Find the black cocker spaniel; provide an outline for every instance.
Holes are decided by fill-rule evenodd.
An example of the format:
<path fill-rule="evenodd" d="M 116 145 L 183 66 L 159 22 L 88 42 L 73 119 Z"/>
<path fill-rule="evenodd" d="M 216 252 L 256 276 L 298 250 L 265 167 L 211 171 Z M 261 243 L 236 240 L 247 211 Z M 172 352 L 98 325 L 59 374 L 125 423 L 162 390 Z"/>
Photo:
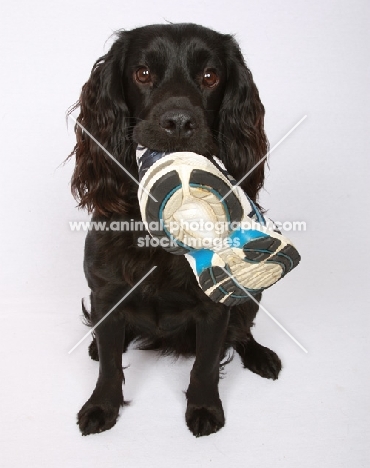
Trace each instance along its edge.
<path fill-rule="evenodd" d="M 140 221 L 136 182 L 89 136 L 88 132 L 137 180 L 138 174 L 134 152 L 138 143 L 152 149 L 168 151 L 192 151 L 207 157 L 218 156 L 234 178 L 239 179 L 266 155 L 268 145 L 263 126 L 264 110 L 255 84 L 234 38 L 194 24 L 168 24 L 147 26 L 118 33 L 116 40 L 107 54 L 97 60 L 76 104 L 71 111 L 80 108 L 80 113 L 75 128 L 77 143 L 72 154 L 77 159 L 72 179 L 72 190 L 81 207 L 93 213 L 93 221 L 110 222 Z M 213 302 L 201 290 L 186 259 L 169 253 L 159 247 L 139 247 L 138 240 L 148 233 L 135 230 L 118 230 L 91 230 L 86 238 L 84 269 L 91 292 L 91 314 L 84 309 L 88 324 L 93 327 L 153 266 L 157 267 L 94 331 L 94 338 L 89 348 L 90 357 L 100 362 L 97 384 L 91 396 L 78 413 L 78 424 L 83 435 L 100 432 L 111 428 L 116 422 L 120 408 L 124 403 L 122 388 L 123 379 L 122 354 L 133 340 L 142 349 L 152 349 L 177 355 L 196 355 L 187 392 L 186 424 L 195 436 L 209 435 L 224 426 L 225 420 L 218 389 L 220 367 L 228 360 L 228 350 L 234 349 L 241 357 L 244 366 L 263 377 L 277 379 L 282 363 L 274 352 L 256 342 L 250 331 L 259 307 L 252 300 L 230 308 Z M 262 163 L 240 185 L 255 203 L 264 179 L 264 164 Z"/>

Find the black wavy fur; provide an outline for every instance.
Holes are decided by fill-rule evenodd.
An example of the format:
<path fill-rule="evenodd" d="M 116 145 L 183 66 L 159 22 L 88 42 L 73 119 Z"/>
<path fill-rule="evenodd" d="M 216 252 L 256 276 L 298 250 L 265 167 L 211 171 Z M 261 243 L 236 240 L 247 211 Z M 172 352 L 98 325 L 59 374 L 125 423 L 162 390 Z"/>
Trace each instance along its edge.
<path fill-rule="evenodd" d="M 264 109 L 251 74 L 233 37 L 194 24 L 168 24 L 148 26 L 118 33 L 116 40 L 108 53 L 96 62 L 76 104 L 71 110 L 79 109 L 78 122 L 87 130 L 136 178 L 135 148 L 137 143 L 161 151 L 193 151 L 206 156 L 217 155 L 235 179 L 240 178 L 266 155 L 267 141 L 263 127 Z M 95 390 L 78 415 L 78 424 L 83 435 L 104 431 L 115 424 L 120 408 L 124 403 L 122 391 L 122 354 L 133 341 L 144 349 L 155 349 L 166 354 L 196 356 L 187 391 L 186 424 L 195 436 L 209 435 L 224 426 L 225 418 L 218 392 L 220 364 L 230 361 L 230 351 L 237 350 L 244 366 L 264 377 L 277 379 L 282 364 L 276 354 L 254 341 L 250 330 L 259 307 L 253 301 L 229 308 L 211 301 L 199 287 L 189 265 L 183 256 L 172 255 L 159 247 L 138 247 L 138 238 L 147 236 L 146 232 L 93 230 L 88 233 L 85 246 L 84 270 L 91 292 L 91 314 L 82 306 L 87 325 L 93 326 L 155 265 L 156 269 L 94 330 L 94 339 L 89 348 L 90 357 L 100 361 L 99 375 Z M 137 196 L 137 186 L 77 124 L 75 128 L 77 140 L 74 152 L 76 163 L 72 179 L 72 190 L 81 207 L 93 212 L 93 220 L 103 222 L 141 220 Z M 264 161 L 243 181 L 242 187 L 255 202 L 264 179 Z"/>

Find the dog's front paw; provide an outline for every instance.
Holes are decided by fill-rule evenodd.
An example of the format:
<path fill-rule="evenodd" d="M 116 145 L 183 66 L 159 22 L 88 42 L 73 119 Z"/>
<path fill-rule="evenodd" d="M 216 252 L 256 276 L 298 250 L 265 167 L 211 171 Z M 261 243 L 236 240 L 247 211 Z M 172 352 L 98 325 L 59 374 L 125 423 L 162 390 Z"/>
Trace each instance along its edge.
<path fill-rule="evenodd" d="M 280 359 L 275 352 L 267 348 L 252 340 L 243 348 L 242 352 L 238 351 L 241 356 L 244 367 L 263 377 L 275 380 L 277 379 L 282 368 L 281 360 Z"/>
<path fill-rule="evenodd" d="M 206 436 L 219 431 L 224 426 L 225 422 L 224 414 L 221 402 L 216 406 L 199 406 L 189 403 L 188 404 L 185 418 L 188 427 L 195 437 Z"/>
<path fill-rule="evenodd" d="M 120 405 L 116 406 L 108 403 L 101 403 L 99 404 L 87 401 L 78 413 L 77 420 L 82 435 L 87 435 L 95 433 L 100 433 L 113 427 L 117 421 Z"/>

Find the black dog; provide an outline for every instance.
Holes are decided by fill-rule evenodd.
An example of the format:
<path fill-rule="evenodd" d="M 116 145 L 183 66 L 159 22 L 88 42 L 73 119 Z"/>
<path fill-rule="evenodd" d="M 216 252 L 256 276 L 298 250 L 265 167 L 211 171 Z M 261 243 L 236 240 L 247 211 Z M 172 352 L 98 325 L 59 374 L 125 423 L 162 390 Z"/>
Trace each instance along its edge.
<path fill-rule="evenodd" d="M 267 142 L 263 127 L 264 111 L 258 92 L 238 46 L 233 38 L 193 24 L 149 25 L 130 31 L 121 32 L 108 53 L 97 61 L 74 109 L 81 107 L 78 122 L 104 146 L 134 178 L 139 177 L 134 156 L 137 143 L 156 150 L 175 151 L 192 151 L 206 156 L 217 155 L 237 180 L 247 173 L 267 153 Z M 195 436 L 208 435 L 219 430 L 226 423 L 218 391 L 220 365 L 231 347 L 239 353 L 245 367 L 263 377 L 276 379 L 281 369 L 281 362 L 275 353 L 257 343 L 250 332 L 259 306 L 251 301 L 231 308 L 212 302 L 201 290 L 185 258 L 168 253 L 159 247 L 138 248 L 138 239 L 147 233 L 126 230 L 118 231 L 90 231 L 86 239 L 84 269 L 91 292 L 91 314 L 85 313 L 90 326 L 95 325 L 154 265 L 158 267 L 96 328 L 89 352 L 91 357 L 100 361 L 99 375 L 95 390 L 78 414 L 78 424 L 83 435 L 104 431 L 112 427 L 124 402 L 122 391 L 122 354 L 134 339 L 144 349 L 156 349 L 164 353 L 196 356 L 187 391 L 186 423 Z M 120 221 L 141 220 L 137 197 L 137 184 L 76 124 L 77 143 L 74 150 L 76 165 L 72 180 L 72 189 L 81 206 L 93 212 L 93 221 Z M 240 185 L 255 202 L 264 179 L 263 162 Z"/>

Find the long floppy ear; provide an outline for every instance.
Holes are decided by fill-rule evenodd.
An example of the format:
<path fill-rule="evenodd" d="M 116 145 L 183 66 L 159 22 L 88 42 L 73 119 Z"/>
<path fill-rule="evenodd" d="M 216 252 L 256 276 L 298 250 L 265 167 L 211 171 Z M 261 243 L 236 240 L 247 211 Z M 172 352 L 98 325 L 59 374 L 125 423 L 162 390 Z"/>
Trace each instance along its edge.
<path fill-rule="evenodd" d="M 227 82 L 219 117 L 219 140 L 220 156 L 228 170 L 238 181 L 253 168 L 266 154 L 268 150 L 268 142 L 264 130 L 264 108 L 260 100 L 258 91 L 250 71 L 246 65 L 238 45 L 231 36 L 227 36 L 228 40 L 227 69 Z M 256 202 L 258 192 L 263 185 L 264 179 L 264 160 L 246 177 L 240 185 L 252 200 Z"/>
<path fill-rule="evenodd" d="M 129 139 L 128 133 L 130 122 L 128 109 L 125 100 L 122 84 L 125 52 L 127 48 L 127 39 L 124 33 L 120 33 L 119 37 L 107 54 L 97 60 L 92 69 L 90 77 L 83 87 L 79 100 L 72 108 L 69 113 L 79 107 L 80 111 L 77 121 L 82 127 L 75 125 L 75 131 L 77 142 L 71 156 L 75 153 L 76 163 L 71 182 L 72 192 L 78 202 L 78 206 L 99 214 L 108 215 L 112 213 L 124 213 L 128 206 L 128 193 L 132 184 L 121 168 L 99 146 L 83 129 L 85 129 L 121 164 L 129 169 L 132 164 L 130 153 L 132 149 Z"/>

